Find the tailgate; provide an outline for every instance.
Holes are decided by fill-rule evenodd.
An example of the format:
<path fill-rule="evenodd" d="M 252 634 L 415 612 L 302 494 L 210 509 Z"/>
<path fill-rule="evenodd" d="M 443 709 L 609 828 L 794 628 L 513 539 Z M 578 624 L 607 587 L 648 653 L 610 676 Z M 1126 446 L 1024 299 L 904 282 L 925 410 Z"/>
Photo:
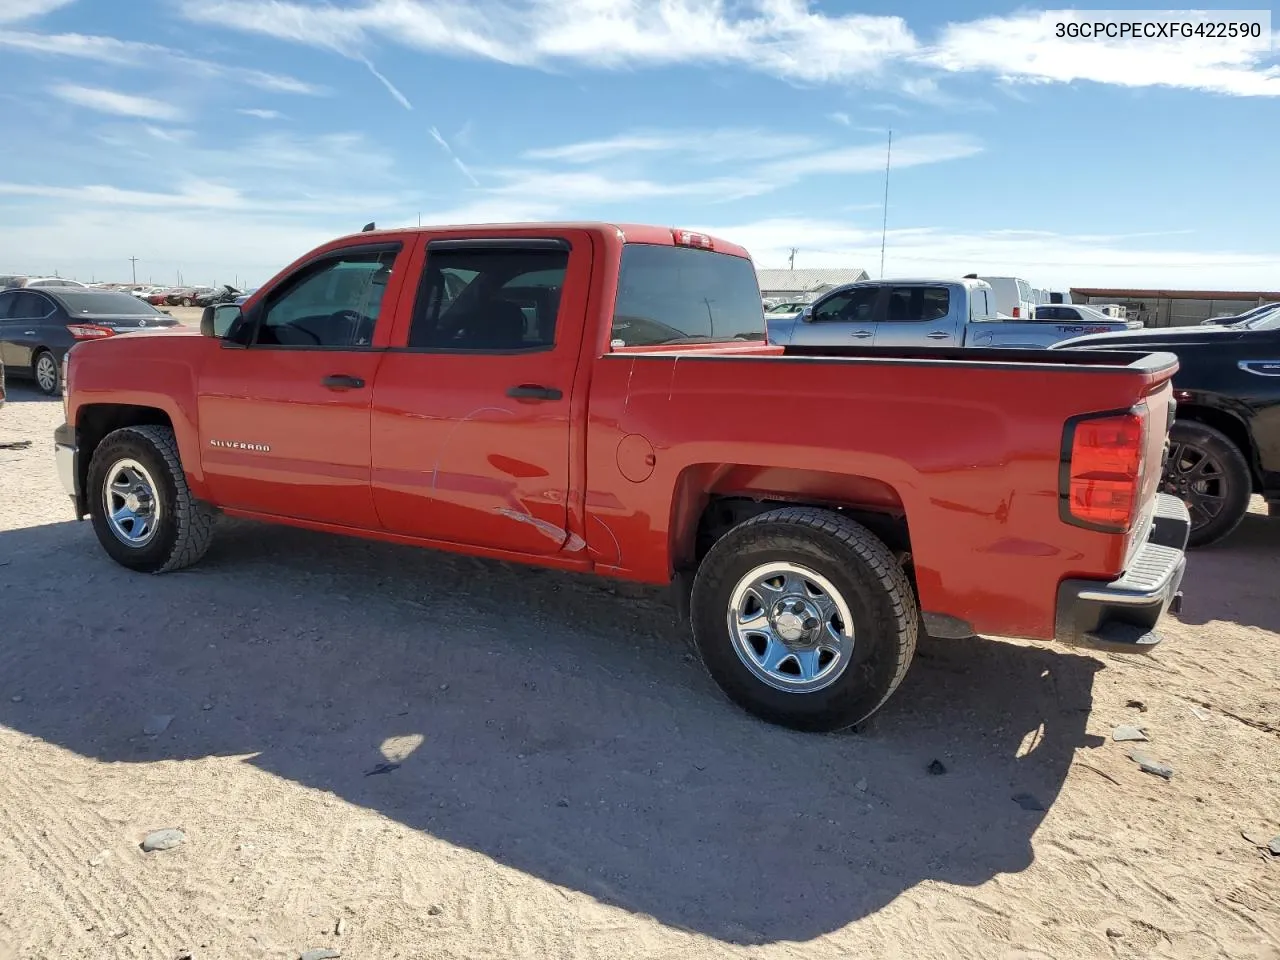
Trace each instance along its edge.
<path fill-rule="evenodd" d="M 1143 464 L 1143 480 L 1141 488 L 1141 510 L 1140 519 L 1130 532 L 1126 545 L 1126 566 L 1137 548 L 1143 543 L 1149 533 L 1165 463 L 1169 448 L 1169 432 L 1174 419 L 1176 406 L 1171 378 L 1152 387 L 1144 399 L 1148 410 L 1148 429 Z"/>

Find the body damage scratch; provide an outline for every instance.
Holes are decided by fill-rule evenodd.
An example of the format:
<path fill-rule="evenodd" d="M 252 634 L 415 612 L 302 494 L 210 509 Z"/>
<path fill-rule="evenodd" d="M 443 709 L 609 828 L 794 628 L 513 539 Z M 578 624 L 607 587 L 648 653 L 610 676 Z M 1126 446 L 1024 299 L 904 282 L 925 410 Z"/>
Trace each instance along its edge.
<path fill-rule="evenodd" d="M 631 384 L 634 373 L 636 362 L 634 357 L 630 363 L 625 391 L 623 413 L 626 414 L 629 408 L 629 404 L 631 393 Z"/>
<path fill-rule="evenodd" d="M 673 359 L 669 383 L 668 398 L 668 403 L 672 400 L 674 389 L 674 384 L 678 364 L 680 357 L 678 353 Z"/>
<path fill-rule="evenodd" d="M 578 536 L 570 533 L 565 529 L 535 517 L 528 513 L 512 507 L 497 507 L 496 512 L 501 515 L 518 522 L 529 524 L 557 544 L 563 544 L 566 551 L 577 552 L 585 548 L 585 542 Z"/>
<path fill-rule="evenodd" d="M 590 517 L 602 526 L 609 535 L 613 542 L 615 549 L 615 554 L 614 565 L 618 566 L 622 566 L 622 555 L 619 540 L 606 522 L 597 515 L 591 513 Z"/>
<path fill-rule="evenodd" d="M 505 414 L 509 416 L 514 416 L 514 412 L 506 408 L 492 407 L 482 407 L 472 411 L 461 419 L 455 422 L 440 447 L 432 469 L 431 489 L 433 493 L 437 492 L 438 476 L 441 462 L 454 436 L 461 426 L 479 414 L 489 412 Z"/>

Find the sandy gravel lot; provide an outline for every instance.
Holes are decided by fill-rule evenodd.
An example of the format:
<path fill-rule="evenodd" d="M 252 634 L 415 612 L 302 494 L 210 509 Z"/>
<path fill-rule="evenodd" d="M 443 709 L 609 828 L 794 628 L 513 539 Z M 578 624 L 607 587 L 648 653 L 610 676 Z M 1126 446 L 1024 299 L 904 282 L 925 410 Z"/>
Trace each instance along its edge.
<path fill-rule="evenodd" d="M 1226 546 L 1194 554 L 1181 621 L 1150 659 L 1083 655 L 1049 646 L 986 640 L 926 642 L 902 690 L 867 730 L 840 736 L 803 736 L 760 724 L 726 703 L 690 658 L 661 600 L 566 576 L 224 520 L 219 541 L 201 567 L 160 578 L 130 574 L 104 557 L 87 523 L 73 523 L 50 454 L 61 405 L 16 386 L 0 416 L 0 445 L 30 439 L 32 447 L 0 454 L 0 958 L 287 958 L 324 946 L 348 958 L 882 958 L 1280 958 L 1280 860 L 1252 844 L 1280 835 L 1280 522 L 1252 515 Z M 1146 727 L 1149 753 L 1175 769 L 1171 782 L 1142 772 L 1110 734 L 1117 723 Z M 149 830 L 182 828 L 186 844 L 149 855 L 138 847 Z"/>

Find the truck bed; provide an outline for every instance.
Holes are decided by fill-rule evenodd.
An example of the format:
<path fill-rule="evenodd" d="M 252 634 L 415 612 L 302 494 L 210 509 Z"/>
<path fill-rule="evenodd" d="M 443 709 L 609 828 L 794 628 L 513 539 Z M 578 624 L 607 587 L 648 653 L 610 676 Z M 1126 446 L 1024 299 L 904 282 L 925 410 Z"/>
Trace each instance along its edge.
<path fill-rule="evenodd" d="M 984 369 L 998 368 L 1053 367 L 1076 369 L 1084 367 L 1159 375 L 1176 367 L 1178 361 L 1174 354 L 1167 352 L 1104 350 L 1051 351 L 1043 349 L 969 347 L 904 347 L 787 345 L 782 348 L 782 356 L 797 358 L 835 358 L 879 363 L 897 361 L 913 363 L 930 362 L 948 365 L 980 365 Z M 1062 356 L 1068 353 L 1074 354 L 1069 360 Z"/>

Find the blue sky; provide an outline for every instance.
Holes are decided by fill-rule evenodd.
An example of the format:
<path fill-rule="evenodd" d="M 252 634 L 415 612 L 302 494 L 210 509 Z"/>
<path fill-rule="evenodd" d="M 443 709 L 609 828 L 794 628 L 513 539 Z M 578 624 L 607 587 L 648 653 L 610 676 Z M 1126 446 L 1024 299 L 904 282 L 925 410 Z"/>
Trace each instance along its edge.
<path fill-rule="evenodd" d="M 0 0 L 0 125 L 6 132 L 0 171 L 0 271 L 125 280 L 136 255 L 139 280 L 260 283 L 313 245 L 375 219 L 379 225 L 583 218 L 650 222 L 710 230 L 747 245 L 759 266 L 781 266 L 794 246 L 797 266 L 860 266 L 878 275 L 886 137 L 894 130 L 885 275 L 1017 274 L 1046 287 L 1102 285 L 1280 289 L 1276 159 L 1280 152 L 1280 50 L 1272 43 L 1063 41 L 1052 30 L 1069 12 L 962 2 L 853 5 L 799 0 L 337 0 L 331 3 L 221 0 Z"/>

